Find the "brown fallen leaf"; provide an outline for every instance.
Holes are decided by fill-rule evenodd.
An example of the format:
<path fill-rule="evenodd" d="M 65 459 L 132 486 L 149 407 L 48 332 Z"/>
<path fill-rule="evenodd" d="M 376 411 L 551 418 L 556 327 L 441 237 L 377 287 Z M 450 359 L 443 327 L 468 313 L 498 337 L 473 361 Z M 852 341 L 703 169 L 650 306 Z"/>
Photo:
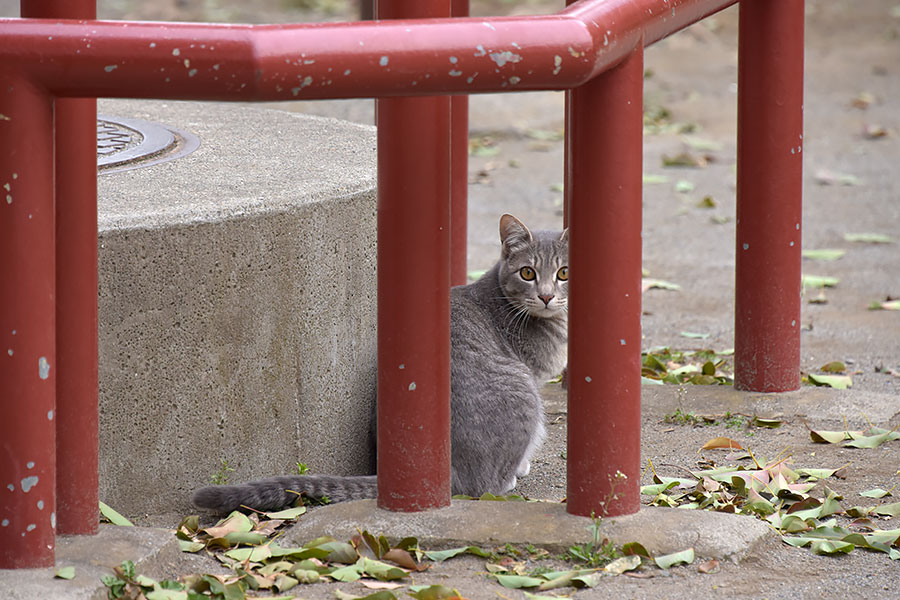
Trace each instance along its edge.
<path fill-rule="evenodd" d="M 639 572 L 633 571 L 629 571 L 624 573 L 625 576 L 634 578 L 643 579 L 647 579 L 655 577 L 652 572 L 640 571 Z"/>
<path fill-rule="evenodd" d="M 708 492 L 714 492 L 722 490 L 722 484 L 716 481 L 710 479 L 705 476 L 702 481 L 702 485 L 704 489 Z"/>
<path fill-rule="evenodd" d="M 809 304 L 827 304 L 828 302 L 826 295 L 825 297 L 824 287 L 820 289 L 820 290 L 818 295 L 814 297 L 810 297 L 808 301 Z"/>
<path fill-rule="evenodd" d="M 720 564 L 717 559 L 711 559 L 698 565 L 698 572 L 706 574 L 710 574 L 715 573 L 719 571 Z"/>
<path fill-rule="evenodd" d="M 382 560 L 388 561 L 411 571 L 423 571 L 429 568 L 429 565 L 425 564 L 417 564 L 410 553 L 408 551 L 397 548 L 393 548 L 382 556 Z"/>
<path fill-rule="evenodd" d="M 702 450 L 720 449 L 731 450 L 737 449 L 738 450 L 743 450 L 743 447 L 736 441 L 727 437 L 717 437 L 708 441 L 702 446 Z"/>
<path fill-rule="evenodd" d="M 848 526 L 851 530 L 857 531 L 866 532 L 874 531 L 876 528 L 876 526 L 872 520 L 866 517 L 861 517 L 853 520 Z"/>
<path fill-rule="evenodd" d="M 538 152 L 550 152 L 553 148 L 553 144 L 543 141 L 533 141 L 528 143 L 527 147 L 529 151 Z"/>
<path fill-rule="evenodd" d="M 834 373 L 842 373 L 847 369 L 844 363 L 840 361 L 832 361 L 820 367 L 820 370 L 827 372 Z"/>
<path fill-rule="evenodd" d="M 468 182 L 474 184 L 481 184 L 486 185 L 492 183 L 492 179 L 488 171 L 484 169 L 480 169 L 474 176 L 469 176 Z"/>
<path fill-rule="evenodd" d="M 716 208 L 717 204 L 710 194 L 702 198 L 696 205 L 700 208 Z"/>
<path fill-rule="evenodd" d="M 864 126 L 863 133 L 863 137 L 871 140 L 885 138 L 890 135 L 887 129 L 880 125 L 874 124 L 868 124 Z"/>
<path fill-rule="evenodd" d="M 707 166 L 711 157 L 704 155 L 695 154 L 688 152 L 683 152 L 674 156 L 662 155 L 662 165 L 665 167 L 685 167 L 702 168 Z"/>
<path fill-rule="evenodd" d="M 874 102 L 875 98 L 871 93 L 863 91 L 858 94 L 851 102 L 851 105 L 855 108 L 862 109 L 866 109 Z"/>

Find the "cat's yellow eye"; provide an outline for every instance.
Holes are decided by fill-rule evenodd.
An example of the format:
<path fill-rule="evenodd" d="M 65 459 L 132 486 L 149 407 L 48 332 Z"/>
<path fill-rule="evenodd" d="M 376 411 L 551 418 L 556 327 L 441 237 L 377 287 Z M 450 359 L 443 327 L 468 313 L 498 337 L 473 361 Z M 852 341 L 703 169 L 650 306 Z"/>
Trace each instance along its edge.
<path fill-rule="evenodd" d="M 561 268 L 560 268 L 558 272 L 557 273 L 557 278 L 562 281 L 567 281 L 568 279 L 568 268 L 569 267 L 565 266 Z"/>
<path fill-rule="evenodd" d="M 532 267 L 525 266 L 520 269 L 519 273 L 522 279 L 526 281 L 533 281 L 536 276 L 535 272 Z"/>

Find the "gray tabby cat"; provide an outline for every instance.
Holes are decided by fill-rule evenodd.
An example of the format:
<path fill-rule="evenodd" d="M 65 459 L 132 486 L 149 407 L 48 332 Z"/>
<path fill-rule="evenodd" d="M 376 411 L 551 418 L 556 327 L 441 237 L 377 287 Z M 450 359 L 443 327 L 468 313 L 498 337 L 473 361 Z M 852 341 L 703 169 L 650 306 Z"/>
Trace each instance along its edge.
<path fill-rule="evenodd" d="M 566 362 L 567 322 L 568 232 L 532 231 L 508 213 L 500 219 L 501 259 L 475 283 L 451 289 L 451 493 L 479 496 L 486 492 L 501 494 L 515 488 L 518 477 L 530 472 L 530 460 L 545 437 L 545 419 L 539 388 L 546 379 L 561 372 Z M 192 499 L 197 506 L 225 513 L 244 505 L 260 510 L 274 510 L 296 503 L 298 493 L 314 498 L 328 497 L 332 502 L 377 497 L 376 476 L 301 475 L 272 478 L 233 486 L 212 486 L 199 489 Z"/>

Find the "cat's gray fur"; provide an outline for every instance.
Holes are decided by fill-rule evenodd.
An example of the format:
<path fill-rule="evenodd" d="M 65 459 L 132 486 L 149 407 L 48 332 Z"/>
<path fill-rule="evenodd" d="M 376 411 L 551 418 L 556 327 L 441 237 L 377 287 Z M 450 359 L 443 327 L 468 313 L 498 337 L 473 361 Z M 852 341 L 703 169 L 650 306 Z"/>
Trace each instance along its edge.
<path fill-rule="evenodd" d="M 501 494 L 514 488 L 518 477 L 530 472 L 530 459 L 545 437 L 545 419 L 539 388 L 545 380 L 561 371 L 566 363 L 568 232 L 532 231 L 510 214 L 500 219 L 501 259 L 475 283 L 451 289 L 451 493 L 479 496 L 486 492 Z M 377 496 L 376 476 L 345 476 L 305 475 L 272 478 L 233 486 L 212 486 L 199 489 L 192 498 L 195 505 L 223 512 L 237 509 L 242 505 L 261 510 L 273 510 L 294 504 L 298 493 L 315 498 L 326 496 L 333 502 Z"/>

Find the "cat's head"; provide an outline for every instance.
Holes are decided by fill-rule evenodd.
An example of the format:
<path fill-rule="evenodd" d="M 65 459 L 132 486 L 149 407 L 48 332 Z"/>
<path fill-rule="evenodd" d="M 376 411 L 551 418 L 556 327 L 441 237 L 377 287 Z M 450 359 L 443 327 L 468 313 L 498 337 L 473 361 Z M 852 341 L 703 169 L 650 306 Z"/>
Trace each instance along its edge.
<path fill-rule="evenodd" d="M 561 232 L 539 231 L 531 232 L 524 224 L 512 215 L 504 214 L 500 220 L 500 234 L 502 249 L 499 276 L 499 282 L 507 298 L 517 307 L 525 310 L 531 316 L 542 318 L 562 318 L 567 314 L 568 291 L 568 229 Z"/>

